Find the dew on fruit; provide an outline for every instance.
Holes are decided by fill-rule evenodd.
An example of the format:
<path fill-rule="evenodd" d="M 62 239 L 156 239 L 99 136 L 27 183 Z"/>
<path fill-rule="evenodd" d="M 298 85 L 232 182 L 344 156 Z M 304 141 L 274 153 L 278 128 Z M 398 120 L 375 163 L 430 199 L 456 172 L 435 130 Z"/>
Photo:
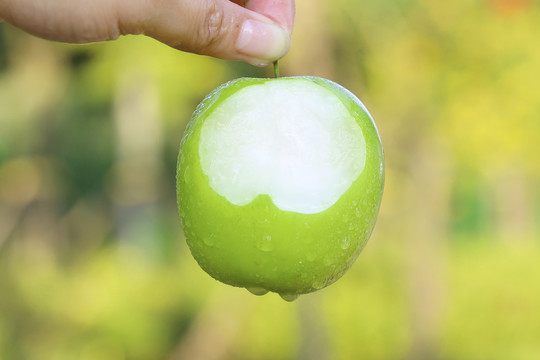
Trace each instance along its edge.
<path fill-rule="evenodd" d="M 215 236 L 214 234 L 210 234 L 210 235 L 203 238 L 203 241 L 206 245 L 210 247 L 214 246 L 215 242 Z"/>
<path fill-rule="evenodd" d="M 319 289 L 323 288 L 324 286 L 324 282 L 322 281 L 315 281 L 312 285 L 313 288 L 318 290 Z"/>
<path fill-rule="evenodd" d="M 316 259 L 316 255 L 313 253 L 308 253 L 307 256 L 307 260 L 311 262 L 312 262 Z"/>
<path fill-rule="evenodd" d="M 184 219 L 183 226 L 184 224 L 184 228 L 188 228 L 191 227 L 191 223 L 188 219 Z"/>
<path fill-rule="evenodd" d="M 184 153 L 182 153 L 181 152 L 179 161 L 179 165 L 182 169 L 184 167 L 186 158 L 185 157 Z"/>
<path fill-rule="evenodd" d="M 191 182 L 191 172 L 188 165 L 186 167 L 184 171 L 184 182 L 187 184 Z"/>
<path fill-rule="evenodd" d="M 271 235 L 266 235 L 258 242 L 257 246 L 259 250 L 267 252 L 272 250 L 273 248 Z"/>
<path fill-rule="evenodd" d="M 345 237 L 340 240 L 340 247 L 344 250 L 348 249 L 350 245 L 350 239 L 347 237 Z"/>
<path fill-rule="evenodd" d="M 279 293 L 281 294 L 279 294 L 282 299 L 288 302 L 291 302 L 297 299 L 299 295 L 295 294 Z"/>
<path fill-rule="evenodd" d="M 323 262 L 324 262 L 324 265 L 329 266 L 333 264 L 333 259 L 330 257 L 326 257 Z"/>
<path fill-rule="evenodd" d="M 249 292 L 257 296 L 261 296 L 266 294 L 267 292 L 268 294 L 268 290 L 264 289 L 266 288 L 258 287 L 250 287 L 246 288 Z"/>

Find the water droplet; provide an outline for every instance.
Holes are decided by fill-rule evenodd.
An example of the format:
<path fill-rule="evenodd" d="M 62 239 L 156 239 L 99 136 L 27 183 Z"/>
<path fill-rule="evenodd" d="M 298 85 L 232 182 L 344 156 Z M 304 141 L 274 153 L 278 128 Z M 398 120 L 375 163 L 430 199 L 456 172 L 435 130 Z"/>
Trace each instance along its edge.
<path fill-rule="evenodd" d="M 348 229 L 352 231 L 355 230 L 356 230 L 357 227 L 355 223 L 354 222 L 350 222 L 349 225 Z"/>
<path fill-rule="evenodd" d="M 323 288 L 324 286 L 324 282 L 322 281 L 315 281 L 312 285 L 313 288 L 318 290 L 319 289 Z"/>
<path fill-rule="evenodd" d="M 333 259 L 330 257 L 326 257 L 324 260 L 324 264 L 327 266 L 329 266 L 333 263 Z"/>
<path fill-rule="evenodd" d="M 270 235 L 265 235 L 259 242 L 257 245 L 259 249 L 259 250 L 267 252 L 272 250 L 273 248 L 272 243 L 272 239 Z"/>
<path fill-rule="evenodd" d="M 347 237 L 345 237 L 341 239 L 340 243 L 340 247 L 344 250 L 348 249 L 350 245 L 350 239 Z"/>
<path fill-rule="evenodd" d="M 191 223 L 188 219 L 184 219 L 184 220 L 183 224 L 185 229 L 187 229 L 191 227 Z"/>
<path fill-rule="evenodd" d="M 186 184 L 190 183 L 191 181 L 191 171 L 187 165 L 184 171 L 184 180 Z"/>
<path fill-rule="evenodd" d="M 184 153 L 181 153 L 180 157 L 180 161 L 179 161 L 181 169 L 184 166 L 185 162 L 185 157 Z"/>
<path fill-rule="evenodd" d="M 311 262 L 315 260 L 316 259 L 316 255 L 313 253 L 308 253 L 307 258 L 307 260 Z"/>
<path fill-rule="evenodd" d="M 267 292 L 268 294 L 268 290 L 265 289 L 261 287 L 249 287 L 247 288 L 246 288 L 249 292 L 257 296 L 261 296 L 266 294 Z"/>
<path fill-rule="evenodd" d="M 210 234 L 209 236 L 203 238 L 204 243 L 208 246 L 210 247 L 214 246 L 215 242 L 215 236 L 214 234 Z"/>
<path fill-rule="evenodd" d="M 293 294 L 281 293 L 278 295 L 280 295 L 282 299 L 288 302 L 291 302 L 297 299 L 299 295 L 297 294 Z"/>

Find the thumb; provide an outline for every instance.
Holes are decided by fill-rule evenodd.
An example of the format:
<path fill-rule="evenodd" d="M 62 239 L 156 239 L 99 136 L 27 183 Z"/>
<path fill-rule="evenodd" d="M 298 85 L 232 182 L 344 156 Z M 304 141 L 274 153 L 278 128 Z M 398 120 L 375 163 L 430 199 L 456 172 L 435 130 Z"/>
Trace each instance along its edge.
<path fill-rule="evenodd" d="M 131 15 L 127 20 L 122 21 L 124 25 L 124 33 L 143 33 L 180 50 L 231 60 L 242 60 L 255 65 L 265 65 L 285 55 L 290 46 L 290 30 L 280 26 L 268 17 L 227 0 L 161 0 L 144 2 L 152 4 L 141 17 Z"/>

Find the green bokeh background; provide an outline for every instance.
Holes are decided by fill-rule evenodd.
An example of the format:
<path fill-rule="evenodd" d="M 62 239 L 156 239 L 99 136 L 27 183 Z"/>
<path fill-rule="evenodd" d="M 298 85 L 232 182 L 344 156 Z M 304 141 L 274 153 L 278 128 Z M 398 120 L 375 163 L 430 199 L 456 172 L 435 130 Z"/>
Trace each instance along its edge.
<path fill-rule="evenodd" d="M 297 18 L 292 48 L 281 64 L 282 75 L 312 75 L 328 78 L 346 87 L 362 99 L 377 122 L 386 153 L 386 186 L 378 222 L 369 243 L 349 272 L 332 286 L 288 304 L 275 294 L 259 297 L 214 281 L 199 268 L 187 249 L 177 214 L 175 190 L 176 157 L 183 129 L 199 101 L 217 85 L 239 76 L 268 76 L 272 70 L 181 53 L 144 37 L 130 36 L 114 42 L 81 46 L 54 43 L 35 38 L 0 23 L 0 360 L 148 359 L 540 359 L 540 89 L 540 3 L 536 0 L 377 1 L 335 0 L 297 0 Z"/>

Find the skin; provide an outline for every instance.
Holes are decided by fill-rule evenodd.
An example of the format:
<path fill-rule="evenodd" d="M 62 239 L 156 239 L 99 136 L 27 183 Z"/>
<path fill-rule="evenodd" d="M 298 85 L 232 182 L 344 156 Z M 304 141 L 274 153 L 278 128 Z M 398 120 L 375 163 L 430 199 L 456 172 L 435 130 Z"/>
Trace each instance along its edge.
<path fill-rule="evenodd" d="M 24 0 L 1 0 L 0 5 L 0 18 L 17 27 L 36 36 L 51 40 L 73 43 L 83 43 L 113 40 L 122 35 L 135 34 L 143 34 L 154 38 L 176 49 L 224 59 L 245 61 L 257 65 L 267 64 L 283 56 L 289 50 L 294 18 L 294 0 L 97 0 L 50 0 L 46 1 Z"/>

